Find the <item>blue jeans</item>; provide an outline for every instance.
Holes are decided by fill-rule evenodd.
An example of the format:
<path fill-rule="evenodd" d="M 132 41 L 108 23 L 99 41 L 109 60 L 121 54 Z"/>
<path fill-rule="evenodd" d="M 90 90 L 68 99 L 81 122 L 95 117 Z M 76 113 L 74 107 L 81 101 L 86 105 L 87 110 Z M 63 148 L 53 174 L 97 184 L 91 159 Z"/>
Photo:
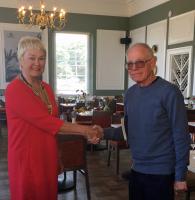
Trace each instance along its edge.
<path fill-rule="evenodd" d="M 129 181 L 129 200 L 174 200 L 174 174 L 168 175 L 159 175 L 145 174 L 137 172 L 133 170 L 132 169 Z"/>

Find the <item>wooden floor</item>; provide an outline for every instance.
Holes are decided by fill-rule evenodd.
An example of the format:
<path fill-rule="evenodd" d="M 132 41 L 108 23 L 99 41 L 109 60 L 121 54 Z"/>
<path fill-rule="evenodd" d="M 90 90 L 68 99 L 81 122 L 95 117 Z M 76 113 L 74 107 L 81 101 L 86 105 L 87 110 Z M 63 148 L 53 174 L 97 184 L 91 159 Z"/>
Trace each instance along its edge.
<path fill-rule="evenodd" d="M 107 167 L 106 163 L 107 157 L 107 150 L 102 151 L 88 152 L 88 161 L 89 177 L 91 189 L 91 200 L 128 200 L 128 183 L 122 179 L 120 175 L 119 176 L 115 175 L 115 157 L 113 154 L 111 161 L 111 166 Z M 9 186 L 7 170 L 7 130 L 8 129 L 4 128 L 0 136 L 0 200 L 9 200 Z M 85 180 L 83 176 L 78 172 L 77 189 L 73 190 L 67 192 L 58 194 L 58 200 L 87 200 L 85 186 Z M 128 150 L 122 150 L 121 153 L 121 157 L 120 172 L 128 170 L 130 165 L 130 154 Z M 184 195 L 177 196 L 177 200 L 184 200 Z M 70 179 L 72 178 L 72 174 L 68 172 L 68 178 Z M 191 200 L 195 200 L 195 192 L 192 196 Z"/>

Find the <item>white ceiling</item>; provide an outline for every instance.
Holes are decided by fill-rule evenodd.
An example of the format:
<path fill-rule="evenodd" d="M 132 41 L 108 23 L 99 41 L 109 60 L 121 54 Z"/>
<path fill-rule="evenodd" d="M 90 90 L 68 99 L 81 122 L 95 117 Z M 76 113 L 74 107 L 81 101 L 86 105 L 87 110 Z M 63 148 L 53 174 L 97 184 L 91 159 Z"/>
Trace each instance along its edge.
<path fill-rule="evenodd" d="M 171 0 L 44 0 L 46 7 L 47 10 L 52 10 L 52 6 L 56 6 L 60 8 L 64 8 L 67 12 L 76 13 L 90 14 L 99 15 L 118 16 L 129 17 L 139 13 L 156 6 Z M 30 4 L 37 8 L 39 7 L 39 0 L 10 0 L 12 1 L 4 0 L 0 0 L 0 7 L 4 7 L 17 8 L 21 6 L 22 5 L 26 5 L 26 6 Z"/>
<path fill-rule="evenodd" d="M 129 16 L 132 16 L 144 11 L 157 6 L 166 2 L 170 1 L 171 0 L 129 0 L 128 8 Z"/>

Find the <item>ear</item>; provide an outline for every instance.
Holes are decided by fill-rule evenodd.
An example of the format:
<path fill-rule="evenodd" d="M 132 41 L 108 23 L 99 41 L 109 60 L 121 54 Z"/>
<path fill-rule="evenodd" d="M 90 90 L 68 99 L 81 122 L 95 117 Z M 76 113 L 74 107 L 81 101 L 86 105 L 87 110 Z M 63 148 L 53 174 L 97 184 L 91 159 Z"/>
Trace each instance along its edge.
<path fill-rule="evenodd" d="M 157 75 L 157 72 L 158 70 L 156 65 L 153 69 L 154 76 L 155 75 Z"/>
<path fill-rule="evenodd" d="M 155 56 L 154 55 L 152 60 L 156 63 L 157 61 L 157 57 Z"/>
<path fill-rule="evenodd" d="M 156 64 L 157 60 L 156 56 L 153 56 L 153 57 L 150 62 L 152 70 L 154 73 L 155 75 L 157 71 L 157 67 Z"/>
<path fill-rule="evenodd" d="M 156 67 L 157 58 L 158 57 L 154 56 L 153 57 L 151 60 L 151 65 L 155 67 Z"/>

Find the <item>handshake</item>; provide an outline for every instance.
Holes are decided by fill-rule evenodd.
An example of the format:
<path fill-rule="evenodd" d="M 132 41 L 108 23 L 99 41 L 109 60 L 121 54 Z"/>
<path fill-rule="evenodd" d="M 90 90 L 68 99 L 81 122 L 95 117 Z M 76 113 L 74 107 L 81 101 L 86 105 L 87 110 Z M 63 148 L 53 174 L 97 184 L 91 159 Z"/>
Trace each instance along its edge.
<path fill-rule="evenodd" d="M 94 144 L 99 143 L 100 139 L 104 138 L 105 139 L 109 140 L 122 141 L 127 140 L 127 137 L 125 129 L 124 127 L 124 131 L 122 127 L 114 128 L 110 127 L 108 128 L 104 128 L 104 129 L 97 125 L 93 125 L 95 126 L 88 126 L 87 134 L 87 138 L 89 142 Z"/>
<path fill-rule="evenodd" d="M 90 143 L 95 144 L 99 143 L 100 141 L 100 139 L 102 139 L 104 135 L 103 130 L 99 125 L 93 125 L 95 126 L 90 126 L 88 131 L 87 132 L 87 138 Z"/>

